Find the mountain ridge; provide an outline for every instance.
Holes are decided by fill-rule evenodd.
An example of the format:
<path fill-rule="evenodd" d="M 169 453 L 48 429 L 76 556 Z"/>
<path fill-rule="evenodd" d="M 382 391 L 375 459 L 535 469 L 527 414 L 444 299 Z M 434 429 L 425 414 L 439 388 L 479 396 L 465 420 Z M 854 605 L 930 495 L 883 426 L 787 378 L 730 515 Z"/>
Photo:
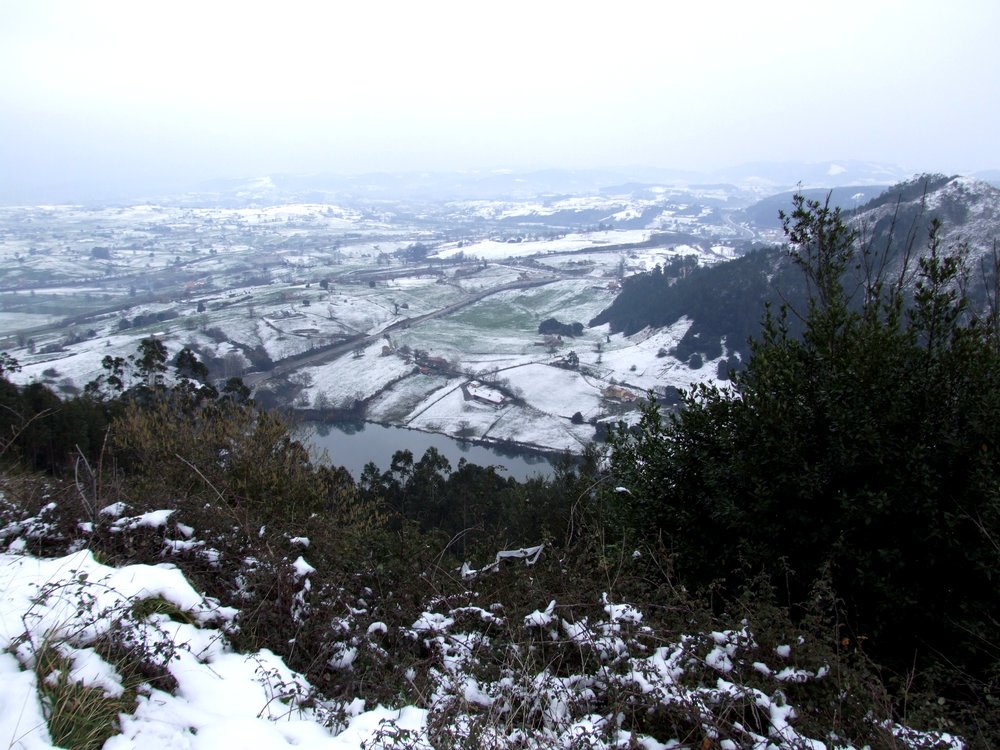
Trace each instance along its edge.
<path fill-rule="evenodd" d="M 0 187 L 0 203 L 7 205 L 46 203 L 118 204 L 138 201 L 211 202 L 239 205 L 268 201 L 274 203 L 325 201 L 352 198 L 358 200 L 413 200 L 436 201 L 456 199 L 534 197 L 546 194 L 579 194 L 603 192 L 616 186 L 633 185 L 640 189 L 660 186 L 688 188 L 707 185 L 726 185 L 762 196 L 797 187 L 836 187 L 848 184 L 890 184 L 908 177 L 914 172 L 892 164 L 844 159 L 809 162 L 800 161 L 754 162 L 718 169 L 690 170 L 634 165 L 601 168 L 473 169 L 468 170 L 377 172 L 351 174 L 274 172 L 260 175 L 229 176 L 197 181 L 150 179 L 145 183 L 111 186 L 96 179 L 50 184 L 22 181 Z"/>
<path fill-rule="evenodd" d="M 676 273 L 669 267 L 628 278 L 612 304 L 589 322 L 591 326 L 608 324 L 611 331 L 630 334 L 647 327 L 657 328 L 669 326 L 684 316 L 694 321 L 672 354 L 684 362 L 694 355 L 712 360 L 724 353 L 749 353 L 745 342 L 759 332 L 760 317 L 768 304 L 775 308 L 784 304 L 805 311 L 809 291 L 784 246 L 769 245 L 728 263 Z M 922 175 L 897 184 L 847 214 L 844 219 L 875 252 L 884 254 L 889 267 L 897 266 L 912 251 L 911 262 L 926 252 L 929 229 L 935 218 L 943 225 L 938 237 L 943 249 L 962 251 L 973 269 L 982 269 L 971 276 L 980 287 L 995 271 L 991 264 L 996 241 L 1000 233 L 1000 190 L 981 180 L 962 176 Z M 969 292 L 973 301 L 985 303 L 978 286 Z"/>

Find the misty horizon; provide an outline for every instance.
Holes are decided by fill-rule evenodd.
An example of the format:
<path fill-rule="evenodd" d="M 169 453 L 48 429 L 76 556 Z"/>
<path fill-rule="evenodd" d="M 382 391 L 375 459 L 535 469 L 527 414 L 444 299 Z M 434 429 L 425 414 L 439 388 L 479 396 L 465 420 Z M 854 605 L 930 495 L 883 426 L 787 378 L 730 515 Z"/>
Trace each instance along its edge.
<path fill-rule="evenodd" d="M 842 159 L 893 165 L 906 174 L 929 172 L 972 174 L 1000 167 L 1000 148 L 994 135 L 1000 100 L 991 36 L 1000 23 L 1000 8 L 984 0 L 970 0 L 947 10 L 931 2 L 846 2 L 831 10 L 782 1 L 762 7 L 726 1 L 685 8 L 631 2 L 611 8 L 559 2 L 486 4 L 443 2 L 425 6 L 396 2 L 350 7 L 308 2 L 281 9 L 263 3 L 79 4 L 62 0 L 0 7 L 0 195 L 7 202 L 47 195 L 127 194 L 187 189 L 210 180 L 282 175 L 360 175 L 378 173 L 639 169 L 718 174 L 747 163 L 836 163 Z"/>

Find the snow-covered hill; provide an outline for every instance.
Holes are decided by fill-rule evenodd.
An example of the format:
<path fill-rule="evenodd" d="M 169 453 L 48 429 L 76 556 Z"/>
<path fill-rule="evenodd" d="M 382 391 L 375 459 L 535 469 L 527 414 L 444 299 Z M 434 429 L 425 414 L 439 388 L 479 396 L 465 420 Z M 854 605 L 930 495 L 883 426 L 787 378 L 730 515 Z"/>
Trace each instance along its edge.
<path fill-rule="evenodd" d="M 921 252 L 926 249 L 927 231 L 931 220 L 938 219 L 941 223 L 940 239 L 944 248 L 954 248 L 962 244 L 968 248 L 970 259 L 974 264 L 983 255 L 991 252 L 1000 235 L 1000 190 L 987 182 L 972 177 L 960 176 L 925 175 L 917 177 L 894 186 L 880 196 L 861 206 L 852 221 L 860 231 L 884 241 L 894 221 L 897 245 L 902 245 L 911 232 L 916 234 L 916 251 Z"/>

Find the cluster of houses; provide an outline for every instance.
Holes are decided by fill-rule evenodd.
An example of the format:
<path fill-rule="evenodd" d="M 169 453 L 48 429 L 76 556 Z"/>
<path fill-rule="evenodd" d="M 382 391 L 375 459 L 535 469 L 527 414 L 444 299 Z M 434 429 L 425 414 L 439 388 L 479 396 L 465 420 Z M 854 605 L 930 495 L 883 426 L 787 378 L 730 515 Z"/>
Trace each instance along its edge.
<path fill-rule="evenodd" d="M 432 372 L 449 373 L 454 369 L 449 361 L 443 357 L 432 356 L 422 350 L 417 349 L 412 351 L 413 360 L 422 374 L 428 374 Z M 390 342 L 383 345 L 381 351 L 381 356 L 388 356 L 397 353 L 397 351 L 390 338 L 386 334 L 385 339 Z M 402 356 L 408 360 L 411 354 L 407 347 L 402 347 L 398 352 Z"/>

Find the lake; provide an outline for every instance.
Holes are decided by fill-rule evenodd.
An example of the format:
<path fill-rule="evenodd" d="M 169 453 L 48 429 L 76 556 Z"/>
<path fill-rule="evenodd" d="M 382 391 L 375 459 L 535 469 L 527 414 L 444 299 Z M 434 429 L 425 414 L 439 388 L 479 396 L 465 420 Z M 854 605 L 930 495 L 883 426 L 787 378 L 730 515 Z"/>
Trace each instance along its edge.
<path fill-rule="evenodd" d="M 448 437 L 444 435 L 375 423 L 329 423 L 307 422 L 299 428 L 305 431 L 303 441 L 315 456 L 325 449 L 332 465 L 345 467 L 355 479 L 359 478 L 365 464 L 373 461 L 382 472 L 388 470 L 393 454 L 400 450 L 411 450 L 416 463 L 429 447 L 434 447 L 449 460 L 452 470 L 457 470 L 459 461 L 464 458 L 468 462 L 483 465 L 503 466 L 506 470 L 499 472 L 501 476 L 512 477 L 520 481 L 536 476 L 551 477 L 554 470 L 547 454 L 511 447 L 477 444 Z"/>

